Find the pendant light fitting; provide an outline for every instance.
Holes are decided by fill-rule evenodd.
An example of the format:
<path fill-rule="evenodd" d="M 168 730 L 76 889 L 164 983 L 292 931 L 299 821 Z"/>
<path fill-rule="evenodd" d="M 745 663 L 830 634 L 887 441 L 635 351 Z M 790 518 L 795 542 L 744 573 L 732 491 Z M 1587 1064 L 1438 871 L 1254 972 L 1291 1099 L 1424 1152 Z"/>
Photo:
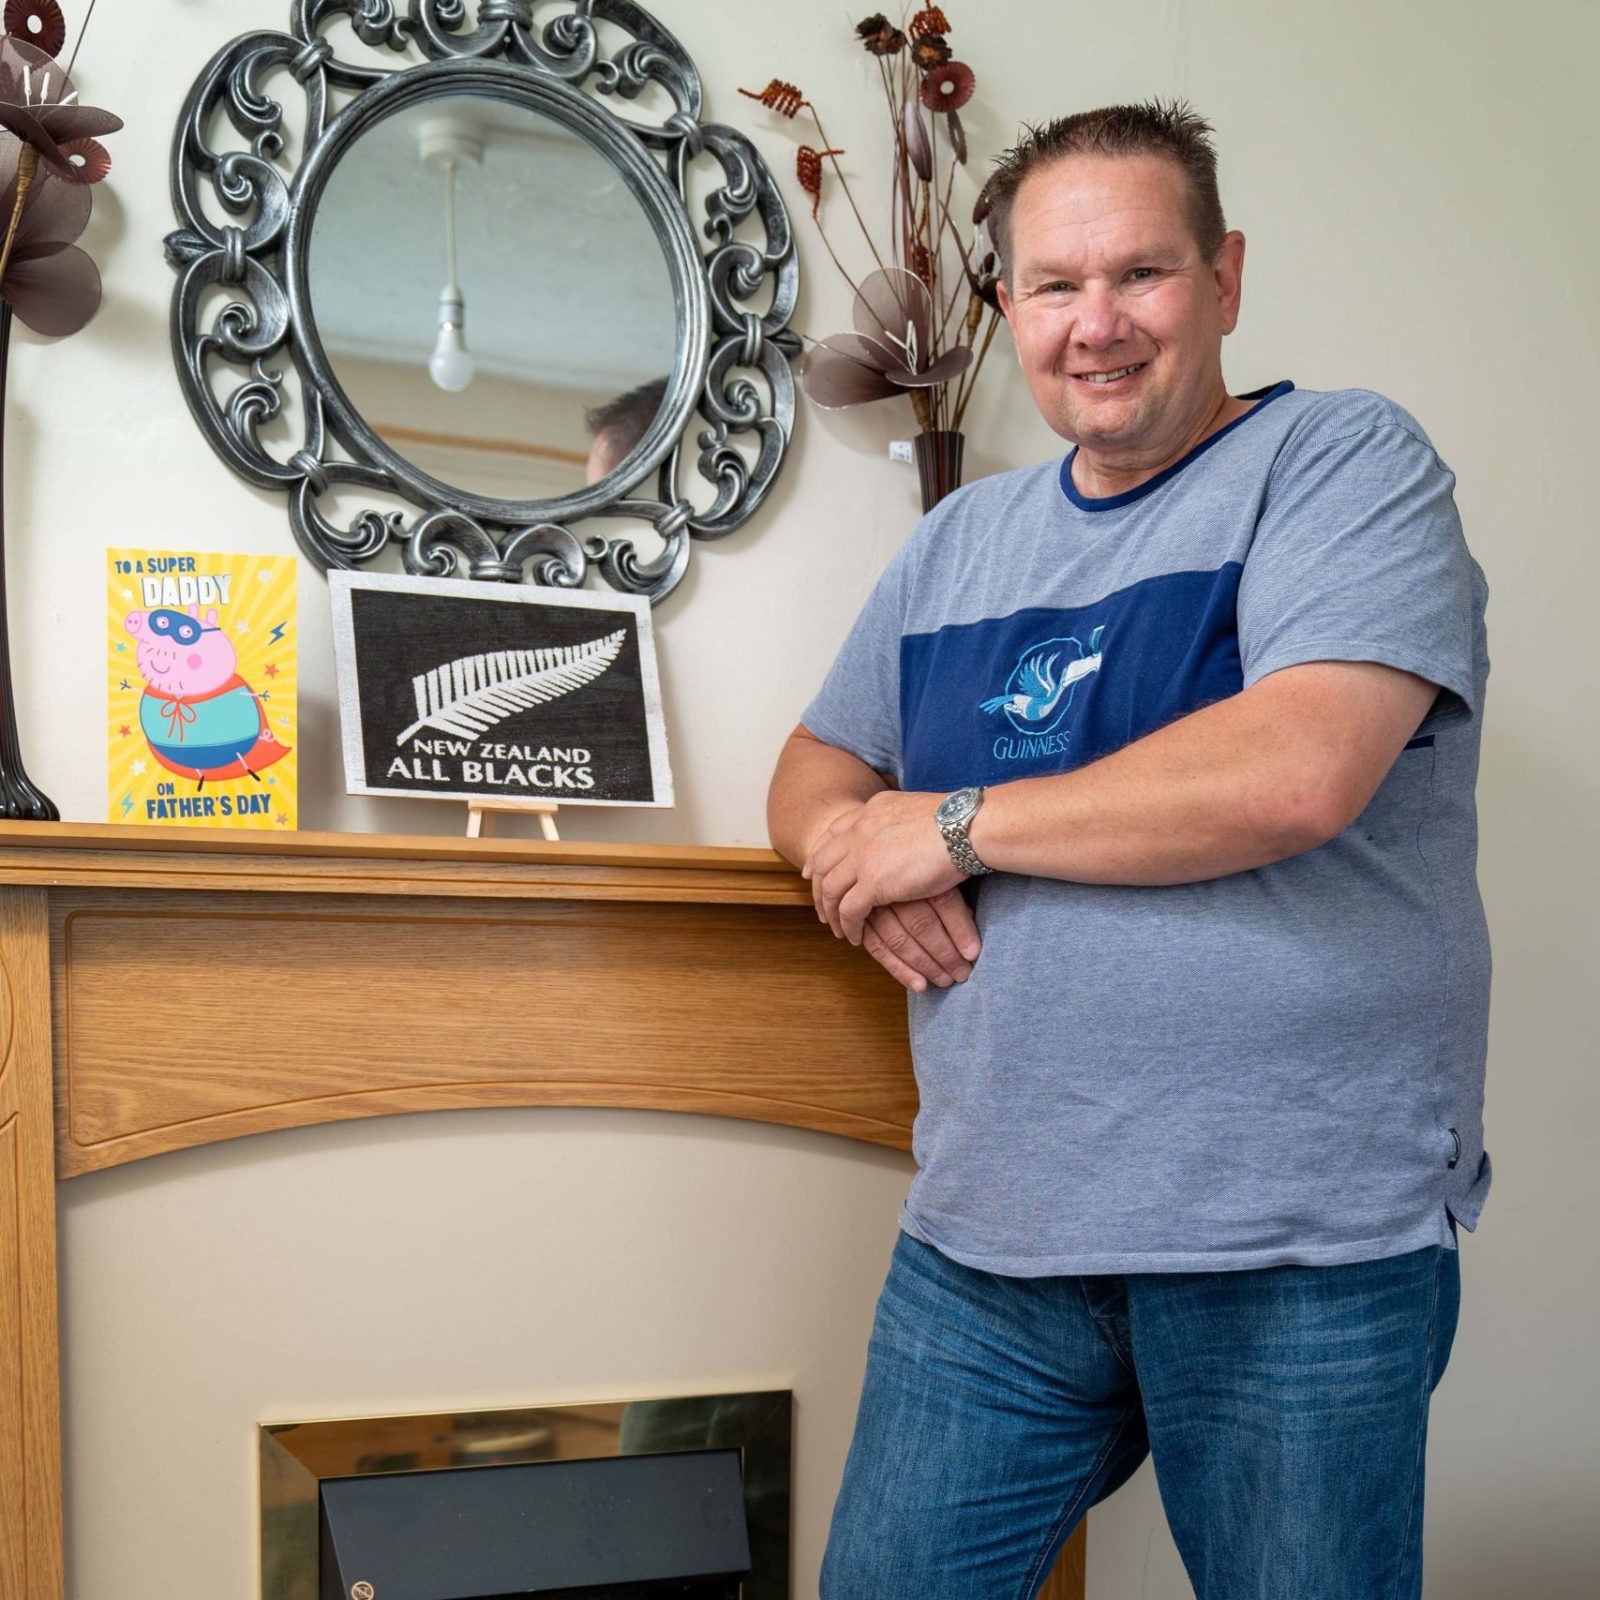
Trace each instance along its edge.
<path fill-rule="evenodd" d="M 459 285 L 456 259 L 455 182 L 459 168 L 481 166 L 485 142 L 481 128 L 462 118 L 446 115 L 424 121 L 419 129 L 419 150 L 424 165 L 444 171 L 445 183 L 446 281 L 438 302 L 438 332 L 428 364 L 430 376 L 438 387 L 454 393 L 468 387 L 476 368 L 464 340 L 464 299 Z"/>

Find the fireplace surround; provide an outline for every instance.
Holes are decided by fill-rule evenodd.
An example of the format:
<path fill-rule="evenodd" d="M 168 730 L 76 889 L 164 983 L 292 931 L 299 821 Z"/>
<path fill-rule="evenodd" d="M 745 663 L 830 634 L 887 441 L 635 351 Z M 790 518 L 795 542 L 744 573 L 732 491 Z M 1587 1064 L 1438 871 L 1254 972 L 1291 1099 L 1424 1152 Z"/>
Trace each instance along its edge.
<path fill-rule="evenodd" d="M 858 952 L 820 935 L 800 878 L 770 851 L 310 834 L 263 837 L 85 825 L 0 823 L 0 1397 L 0 1593 L 23 1600 L 62 1600 L 63 1574 L 54 1209 L 56 1183 L 99 1169 L 247 1134 L 408 1110 L 510 1106 L 579 1106 L 698 1112 L 776 1122 L 906 1150 L 915 1109 L 901 991 Z M 273 1014 L 244 1059 L 213 1023 L 219 985 L 242 1015 Z M 1044 1592 L 1054 1600 L 1082 1597 L 1080 1534 Z M 452 1016 L 452 1058 L 442 1070 L 430 1030 L 447 1011 Z M 144 1026 L 130 1038 L 125 1001 L 138 988 Z M 519 1027 L 496 1027 L 508 993 L 517 995 Z M 772 1046 L 803 1037 L 805 1050 Z"/>

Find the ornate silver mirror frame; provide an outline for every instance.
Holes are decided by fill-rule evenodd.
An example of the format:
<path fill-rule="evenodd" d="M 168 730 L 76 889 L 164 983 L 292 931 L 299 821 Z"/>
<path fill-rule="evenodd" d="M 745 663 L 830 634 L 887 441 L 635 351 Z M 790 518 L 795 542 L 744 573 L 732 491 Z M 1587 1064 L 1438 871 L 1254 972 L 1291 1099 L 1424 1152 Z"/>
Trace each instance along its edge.
<path fill-rule="evenodd" d="M 739 132 L 700 121 L 701 87 L 694 64 L 676 40 L 632 0 L 579 0 L 553 17 L 543 0 L 480 0 L 470 26 L 467 0 L 412 0 L 403 15 L 392 0 L 293 0 L 289 32 L 255 31 L 232 40 L 207 64 L 186 98 L 175 137 L 171 186 L 180 228 L 166 238 L 167 259 L 177 271 L 170 330 L 183 393 L 201 429 L 221 458 L 250 484 L 285 493 L 295 540 L 318 568 L 362 566 L 396 545 L 410 573 L 579 587 L 593 571 L 615 588 L 659 601 L 683 579 L 694 540 L 718 540 L 742 525 L 766 496 L 786 451 L 795 402 L 789 362 L 800 346 L 789 327 L 799 276 L 787 213 L 765 163 Z M 553 501 L 502 501 L 452 489 L 418 469 L 382 440 L 337 384 L 315 325 L 308 286 L 309 241 L 318 201 L 340 156 L 380 119 L 447 93 L 486 96 L 549 116 L 610 160 L 641 205 L 664 251 L 679 323 L 676 356 L 660 412 L 627 459 L 601 482 Z M 284 410 L 285 350 L 300 384 L 303 437 L 280 458 L 261 435 Z M 282 106 L 262 86 L 269 73 L 288 74 L 304 95 L 303 158 L 295 169 Z M 661 547 L 643 559 L 628 535 L 578 537 L 569 525 L 594 516 L 650 525 Z M 595 96 L 634 101 L 651 85 L 664 90 L 673 108 L 658 125 L 628 120 Z M 393 67 L 341 60 L 324 33 L 342 17 L 377 62 L 392 52 L 408 61 Z M 691 171 L 720 165 L 720 182 L 703 199 L 705 255 L 694 240 Z M 331 494 L 400 504 L 330 517 L 322 502 Z M 679 483 L 691 460 L 703 486 L 697 505 Z M 608 56 L 600 23 L 630 41 Z"/>

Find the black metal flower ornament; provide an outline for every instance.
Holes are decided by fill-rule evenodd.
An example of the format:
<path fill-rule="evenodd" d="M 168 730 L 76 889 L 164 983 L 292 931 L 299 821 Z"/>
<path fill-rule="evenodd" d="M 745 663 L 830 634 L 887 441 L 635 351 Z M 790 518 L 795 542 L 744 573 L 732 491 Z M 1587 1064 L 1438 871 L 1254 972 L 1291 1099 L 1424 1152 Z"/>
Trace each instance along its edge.
<path fill-rule="evenodd" d="M 88 223 L 92 185 L 106 177 L 111 159 L 96 137 L 119 130 L 122 121 L 107 111 L 82 105 L 70 77 L 84 29 L 65 68 L 55 60 L 66 39 L 65 23 L 56 0 L 7 0 L 0 15 L 7 33 L 0 40 L 0 421 L 3 425 L 6 377 L 13 315 L 40 334 L 57 337 L 77 332 L 91 318 L 101 299 L 100 277 L 91 259 L 75 243 Z M 5 613 L 3 519 L 0 515 L 0 817 L 30 821 L 53 821 L 60 815 L 56 806 L 29 778 L 23 766 L 16 727 Z"/>

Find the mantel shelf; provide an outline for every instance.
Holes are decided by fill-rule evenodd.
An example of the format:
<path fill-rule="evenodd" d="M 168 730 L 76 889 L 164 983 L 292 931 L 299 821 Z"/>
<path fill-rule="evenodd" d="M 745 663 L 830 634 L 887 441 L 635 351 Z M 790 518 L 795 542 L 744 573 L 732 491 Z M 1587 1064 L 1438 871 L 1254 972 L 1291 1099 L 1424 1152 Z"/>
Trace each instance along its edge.
<path fill-rule="evenodd" d="M 789 864 L 770 850 L 726 847 L 642 845 L 324 832 L 267 833 L 75 823 L 0 823 L 0 884 L 48 888 L 145 888 L 167 890 L 579 899 L 799 906 L 810 904 L 809 889 Z"/>

